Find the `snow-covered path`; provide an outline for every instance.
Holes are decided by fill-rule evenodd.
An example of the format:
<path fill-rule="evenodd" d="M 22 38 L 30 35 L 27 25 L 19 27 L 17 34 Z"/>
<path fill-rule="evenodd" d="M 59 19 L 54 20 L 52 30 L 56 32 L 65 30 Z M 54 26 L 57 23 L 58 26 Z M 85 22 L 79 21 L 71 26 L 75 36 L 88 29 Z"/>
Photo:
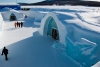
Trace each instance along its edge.
<path fill-rule="evenodd" d="M 2 41 L 0 45 L 0 53 L 1 51 L 3 46 L 6 46 L 8 48 L 9 52 L 8 59 L 10 60 L 6 61 L 5 62 L 4 56 L 0 56 L 0 67 L 81 67 L 79 66 L 71 60 L 68 58 L 63 56 L 61 53 L 57 52 L 57 50 L 52 47 L 52 45 L 54 41 L 54 40 L 51 39 L 40 35 L 37 30 L 38 30 L 38 28 L 30 26 L 31 27 L 27 26 L 29 27 L 24 26 L 23 28 L 14 28 L 14 22 L 4 22 L 3 25 L 2 40 L 0 41 Z M 30 24 L 32 23 L 26 22 L 25 21 L 24 25 Z"/>

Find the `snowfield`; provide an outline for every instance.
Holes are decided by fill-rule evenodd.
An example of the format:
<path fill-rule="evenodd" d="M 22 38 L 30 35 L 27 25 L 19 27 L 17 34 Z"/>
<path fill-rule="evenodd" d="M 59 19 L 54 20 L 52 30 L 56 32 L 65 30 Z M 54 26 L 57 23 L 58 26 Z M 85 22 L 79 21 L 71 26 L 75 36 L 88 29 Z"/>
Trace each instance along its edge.
<path fill-rule="evenodd" d="M 6 61 L 4 60 L 4 56 L 1 56 L 0 59 L 0 67 L 99 67 L 100 63 L 99 64 L 100 58 L 100 52 L 99 54 L 100 48 L 100 12 L 99 7 L 78 6 L 73 6 L 67 5 L 63 6 L 59 6 L 53 5 L 55 6 L 20 6 L 23 8 L 32 8 L 28 11 L 17 11 L 17 12 L 11 9 L 5 8 L 0 11 L 0 53 L 5 45 L 8 48 L 9 52 L 8 59 L 10 60 Z M 47 28 L 44 25 L 49 17 L 53 17 L 58 27 L 60 41 L 56 41 L 50 37 L 44 36 L 44 32 Z M 18 17 L 18 22 L 23 21 L 24 25 L 24 27 L 22 28 L 15 28 L 14 26 L 14 22 L 17 22 L 15 21 L 8 21 L 11 13 L 19 13 L 15 16 Z M 24 18 L 24 15 L 27 15 L 27 18 Z M 6 15 L 6 13 L 9 13 L 9 15 Z"/>

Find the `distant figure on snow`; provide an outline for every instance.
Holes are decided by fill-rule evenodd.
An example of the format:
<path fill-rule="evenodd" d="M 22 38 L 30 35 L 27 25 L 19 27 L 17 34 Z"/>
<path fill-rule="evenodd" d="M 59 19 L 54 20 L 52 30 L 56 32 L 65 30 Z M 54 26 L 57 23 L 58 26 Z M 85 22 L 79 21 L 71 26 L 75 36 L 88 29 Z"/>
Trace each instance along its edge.
<path fill-rule="evenodd" d="M 2 51 L 2 55 L 1 53 L 2 56 L 4 53 L 5 57 L 6 62 L 8 59 L 7 55 L 8 53 L 8 48 L 7 50 L 5 46 Z"/>
<path fill-rule="evenodd" d="M 18 28 L 19 24 L 17 21 L 17 26 Z"/>
<path fill-rule="evenodd" d="M 23 22 L 19 23 L 21 24 L 21 29 L 23 26 Z"/>
<path fill-rule="evenodd" d="M 25 18 L 27 18 L 27 15 L 25 15 Z"/>
<path fill-rule="evenodd" d="M 17 23 L 15 21 L 14 25 L 16 29 L 16 27 Z"/>
<path fill-rule="evenodd" d="M 21 24 L 21 23 L 18 24 L 20 28 Z"/>

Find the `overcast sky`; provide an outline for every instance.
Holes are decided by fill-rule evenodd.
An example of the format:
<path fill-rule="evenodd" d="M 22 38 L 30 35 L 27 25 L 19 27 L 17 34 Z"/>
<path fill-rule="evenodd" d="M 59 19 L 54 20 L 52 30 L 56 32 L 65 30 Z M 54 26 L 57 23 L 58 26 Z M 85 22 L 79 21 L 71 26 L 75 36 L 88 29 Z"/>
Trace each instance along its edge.
<path fill-rule="evenodd" d="M 15 3 L 16 1 L 19 2 L 23 2 L 30 3 L 34 3 L 43 1 L 45 0 L 0 0 L 0 3 Z M 83 0 L 86 1 L 99 1 L 100 3 L 100 0 Z"/>
<path fill-rule="evenodd" d="M 85 1 L 96 1 L 100 2 L 100 0 L 82 0 Z"/>
<path fill-rule="evenodd" d="M 23 2 L 30 3 L 34 3 L 43 1 L 45 0 L 0 0 L 0 3 L 16 3 L 16 1 L 19 2 Z"/>

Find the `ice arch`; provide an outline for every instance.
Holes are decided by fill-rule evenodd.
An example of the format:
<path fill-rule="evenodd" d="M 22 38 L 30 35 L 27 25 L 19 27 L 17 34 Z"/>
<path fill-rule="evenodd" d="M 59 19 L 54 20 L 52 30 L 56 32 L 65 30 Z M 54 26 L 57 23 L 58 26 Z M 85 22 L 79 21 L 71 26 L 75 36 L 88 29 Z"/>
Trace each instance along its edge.
<path fill-rule="evenodd" d="M 4 21 L 8 21 L 11 20 L 12 22 L 11 16 L 13 19 L 14 20 L 19 21 L 23 21 L 24 19 L 24 14 L 21 12 L 14 10 L 9 10 L 11 11 L 2 12 L 1 14 L 3 18 Z"/>
<path fill-rule="evenodd" d="M 62 22 L 60 22 L 56 15 L 57 14 L 51 13 L 47 13 L 49 14 L 45 14 L 47 15 L 42 19 L 40 29 L 39 31 L 41 35 L 51 35 L 51 31 L 53 31 L 51 29 L 53 28 L 57 30 L 57 34 L 59 35 L 57 35 L 59 42 L 65 45 L 67 45 L 65 43 L 65 39 L 67 32 L 66 34 L 66 29 L 64 25 L 63 26 Z"/>
<path fill-rule="evenodd" d="M 16 20 L 16 17 L 12 12 L 10 16 L 10 21 L 12 21 Z"/>

